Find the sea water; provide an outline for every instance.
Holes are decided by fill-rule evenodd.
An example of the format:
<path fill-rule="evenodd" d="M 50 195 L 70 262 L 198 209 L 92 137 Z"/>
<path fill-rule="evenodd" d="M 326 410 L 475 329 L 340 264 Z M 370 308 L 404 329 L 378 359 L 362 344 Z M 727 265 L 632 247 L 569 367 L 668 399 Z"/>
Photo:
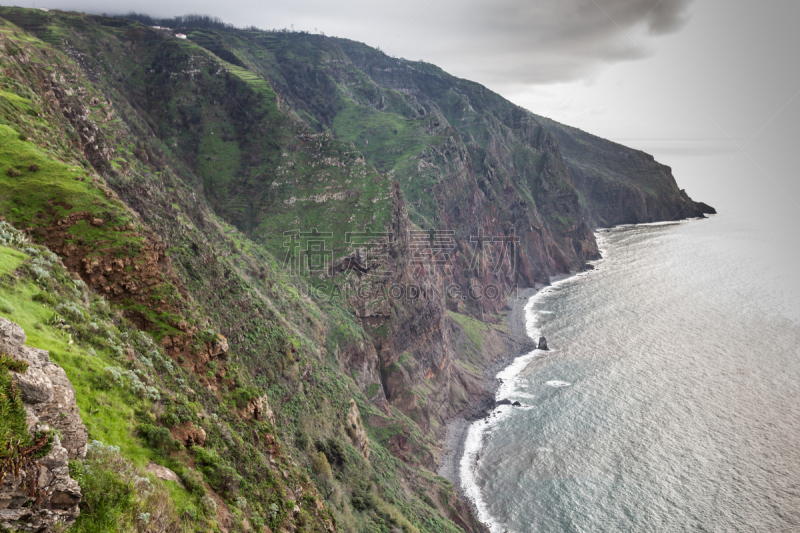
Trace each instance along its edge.
<path fill-rule="evenodd" d="M 595 263 L 595 270 L 560 281 L 534 295 L 526 306 L 529 336 L 546 335 L 550 352 L 536 350 L 519 358 L 499 375 L 503 382 L 497 397 L 521 402 L 522 407 L 501 406 L 488 418 L 471 425 L 460 467 L 461 482 L 482 520 L 494 532 L 800 531 L 800 278 L 783 253 L 797 243 L 774 241 L 762 230 L 754 229 L 744 220 L 718 215 L 706 220 L 622 227 L 597 232 L 604 259 Z"/>

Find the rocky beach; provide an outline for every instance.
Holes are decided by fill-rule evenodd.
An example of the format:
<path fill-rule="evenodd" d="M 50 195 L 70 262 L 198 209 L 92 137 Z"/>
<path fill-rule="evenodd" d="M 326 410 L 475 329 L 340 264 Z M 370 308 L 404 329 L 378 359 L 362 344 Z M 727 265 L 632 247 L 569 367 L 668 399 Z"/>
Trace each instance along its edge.
<path fill-rule="evenodd" d="M 496 405 L 494 400 L 490 402 L 479 400 L 473 403 L 461 414 L 449 420 L 446 427 L 446 435 L 443 441 L 443 450 L 438 463 L 437 473 L 452 482 L 465 501 L 469 502 L 464 493 L 460 478 L 460 462 L 464 452 L 465 443 L 470 426 L 474 421 L 488 416 Z M 528 337 L 526 326 L 526 318 L 525 307 L 532 296 L 544 287 L 520 289 L 517 294 L 509 299 L 509 310 L 506 316 L 506 320 L 511 336 L 519 342 L 519 349 L 509 352 L 504 356 L 489 363 L 484 369 L 484 388 L 493 398 L 501 384 L 496 375 L 520 356 L 536 348 L 536 342 Z"/>

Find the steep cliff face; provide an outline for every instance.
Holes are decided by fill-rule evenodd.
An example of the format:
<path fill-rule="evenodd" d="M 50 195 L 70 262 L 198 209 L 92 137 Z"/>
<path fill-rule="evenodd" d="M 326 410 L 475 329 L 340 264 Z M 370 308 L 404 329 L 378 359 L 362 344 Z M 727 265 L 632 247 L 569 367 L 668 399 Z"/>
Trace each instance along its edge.
<path fill-rule="evenodd" d="M 587 215 L 594 227 L 609 227 L 620 224 L 641 223 L 684 219 L 716 213 L 714 209 L 706 204 L 693 201 L 677 184 L 669 167 L 659 163 L 650 155 L 598 137 L 551 120 L 539 117 L 540 121 L 552 132 L 557 139 L 565 161 L 570 170 L 577 188 L 585 198 Z"/>
<path fill-rule="evenodd" d="M 21 395 L 27 415 L 26 424 L 31 432 L 56 430 L 60 433 L 54 436 L 52 446 L 48 454 L 36 460 L 37 468 L 4 473 L 0 494 L 0 526 L 27 531 L 53 531 L 57 524 L 71 525 L 80 513 L 81 490 L 76 480 L 71 479 L 67 459 L 81 459 L 86 456 L 87 431 L 81 419 L 75 397 L 75 391 L 62 368 L 50 361 L 48 351 L 25 346 L 26 335 L 20 326 L 0 316 L 0 353 L 26 363 L 26 370 L 13 376 L 15 387 Z M 32 475 L 38 476 L 32 494 L 30 488 Z"/>
<path fill-rule="evenodd" d="M 215 32 L 200 30 L 189 33 L 192 39 L 211 50 L 226 49 L 251 70 L 267 78 L 290 106 L 313 127 L 331 130 L 338 139 L 352 142 L 371 164 L 397 181 L 407 203 L 409 216 L 417 229 L 438 232 L 445 238 L 449 278 L 467 294 L 469 287 L 531 285 L 534 281 L 545 282 L 552 275 L 578 267 L 598 253 L 569 173 L 554 138 L 528 113 L 481 86 L 451 76 L 430 65 L 393 59 L 358 42 L 300 34 L 249 32 Z M 464 303 L 475 311 L 498 312 L 498 299 L 467 298 Z"/>
<path fill-rule="evenodd" d="M 507 298 L 519 289 L 578 268 L 598 254 L 591 227 L 634 217 L 668 218 L 669 207 L 697 206 L 680 193 L 668 173 L 644 157 L 623 169 L 621 153 L 591 140 L 596 149 L 589 156 L 570 144 L 575 138 L 477 84 L 457 79 L 429 64 L 395 59 L 359 43 L 304 34 L 187 28 L 188 40 L 126 20 L 69 13 L 2 8 L 0 15 L 31 33 L 0 19 L 0 134 L 5 141 L 0 161 L 11 168 L 0 180 L 14 195 L 0 195 L 0 214 L 61 256 L 68 267 L 160 342 L 138 345 L 126 331 L 114 349 L 89 326 L 61 317 L 83 344 L 108 348 L 114 376 L 145 375 L 152 397 L 132 398 L 138 413 L 122 439 L 139 439 L 128 448 L 171 463 L 187 487 L 202 487 L 186 499 L 222 530 L 246 530 L 255 523 L 277 530 L 356 530 L 388 524 L 406 531 L 484 531 L 447 482 L 431 475 L 446 420 L 492 400 L 484 388 L 484 372 L 492 362 L 530 347 L 503 324 Z"/>
<path fill-rule="evenodd" d="M 389 326 L 391 303 L 358 296 L 353 302 L 358 317 L 343 309 L 344 299 L 311 301 L 307 279 L 285 266 L 284 231 L 310 229 L 339 221 L 337 240 L 323 246 L 337 272 L 333 284 L 326 269 L 309 277 L 323 289 L 340 288 L 352 277 L 365 296 L 388 279 L 384 273 L 376 276 L 346 258 L 366 248 L 342 239 L 346 229 L 371 228 L 379 233 L 394 224 L 395 202 L 390 180 L 374 171 L 350 145 L 312 131 L 290 114 L 273 115 L 280 103 L 268 84 L 241 71 L 231 74 L 217 58 L 191 43 L 180 43 L 136 24 L 100 17 L 3 9 L 2 14 L 45 36 L 75 61 L 6 24 L 10 52 L 0 58 L 8 66 L 3 104 L 35 101 L 38 71 L 46 65 L 103 94 L 105 108 L 113 108 L 118 120 L 102 122 L 99 115 L 85 119 L 100 128 L 112 153 L 111 166 L 92 167 L 99 185 L 119 196 L 144 231 L 158 233 L 170 258 L 168 266 L 187 290 L 185 315 L 171 318 L 169 325 L 202 326 L 193 332 L 192 358 L 166 341 L 161 344 L 170 361 L 157 360 L 155 375 L 148 377 L 149 394 L 131 400 L 145 422 L 129 420 L 125 439 L 141 440 L 140 447 L 168 456 L 191 495 L 181 500 L 193 510 L 194 524 L 216 508 L 214 523 L 222 530 L 247 530 L 248 524 L 262 523 L 277 531 L 307 528 L 355 530 L 357 525 L 385 523 L 413 532 L 424 525 L 442 531 L 483 530 L 449 485 L 420 466 L 420 458 L 431 465 L 437 449 L 434 438 L 387 401 L 380 383 L 381 364 L 375 341 Z M 171 124 L 182 116 L 193 117 L 194 104 L 235 97 L 229 108 L 239 110 L 252 129 L 264 128 L 273 133 L 258 138 L 267 153 L 282 159 L 265 174 L 249 163 L 253 148 L 240 160 L 246 174 L 235 174 L 226 166 L 204 167 L 205 159 L 195 157 L 192 141 L 174 143 L 171 134 L 196 138 L 235 130 L 236 116 L 224 116 L 210 104 L 199 114 L 217 113 L 210 125 L 189 120 L 177 129 Z M 119 357 L 131 353 L 110 375 L 121 384 L 143 368 L 139 353 L 120 348 Z M 45 204 L 73 176 L 69 168 L 57 168 L 41 189 Z M 159 101 L 149 102 L 144 89 L 155 65 L 146 61 L 159 54 L 167 56 L 158 73 Z M 52 155 L 44 134 L 46 122 L 60 120 L 55 112 L 32 125 L 30 138 Z M 309 478 L 304 472 L 322 452 L 336 475 Z M 347 431 L 352 398 L 356 401 L 367 435 Z M 389 452 L 399 433 L 415 446 L 407 461 Z M 30 46 L 36 48 L 37 60 L 20 69 L 11 57 Z M 232 133 L 203 152 L 216 158 L 239 139 Z M 261 420 L 253 400 L 268 395 L 275 419 Z M 216 351 L 217 330 L 223 332 L 230 350 L 223 359 L 200 356 Z M 81 332 L 81 343 L 101 340 L 89 327 L 70 321 L 64 325 Z M 215 213 L 213 208 L 254 237 L 263 229 L 276 240 L 251 240 Z M 19 139 L 18 129 L 30 126 L 3 107 L 3 119 L 15 123 L 8 135 Z M 65 157 L 80 164 L 86 155 L 81 144 L 63 147 Z M 31 213 L 18 205 L 2 206 L 2 215 L 14 221 Z M 253 194 L 266 174 L 277 191 L 267 198 Z M 101 252 L 120 242 L 115 232 L 98 247 Z M 187 452 L 202 473 L 199 488 L 194 467 L 184 467 Z M 180 427 L 206 437 L 181 440 Z M 36 174 L 21 171 L 16 185 L 23 186 Z M 203 409 L 178 407 L 187 401 L 197 402 Z M 14 153 L 2 153 L 2 162 L 13 161 Z M 124 67 L 131 77 L 117 76 Z M 49 39 L 54 29 L 62 38 Z M 31 231 L 33 239 L 48 243 Z"/>

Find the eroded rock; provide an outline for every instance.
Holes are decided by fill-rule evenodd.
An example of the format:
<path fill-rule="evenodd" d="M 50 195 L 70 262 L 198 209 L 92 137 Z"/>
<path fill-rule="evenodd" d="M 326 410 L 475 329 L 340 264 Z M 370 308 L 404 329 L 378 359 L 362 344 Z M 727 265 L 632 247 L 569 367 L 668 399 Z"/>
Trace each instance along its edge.
<path fill-rule="evenodd" d="M 0 316 L 0 352 L 28 363 L 28 369 L 22 373 L 11 373 L 21 393 L 27 415 L 26 422 L 30 431 L 58 429 L 61 436 L 56 433 L 50 453 L 39 460 L 39 472 L 38 483 L 41 499 L 39 504 L 28 493 L 27 472 L 21 471 L 19 478 L 8 474 L 0 487 L 0 526 L 14 530 L 44 532 L 53 530 L 57 523 L 68 525 L 74 522 L 78 516 L 81 491 L 77 482 L 69 476 L 68 459 L 81 459 L 85 456 L 88 433 L 80 417 L 73 388 L 62 368 L 51 362 L 47 351 L 24 346 L 26 335 L 20 326 Z"/>
<path fill-rule="evenodd" d="M 346 418 L 346 432 L 355 446 L 362 454 L 365 458 L 369 459 L 370 452 L 369 445 L 369 441 L 355 400 L 350 399 L 350 407 Z"/>
<path fill-rule="evenodd" d="M 193 445 L 204 446 L 207 437 L 205 429 L 196 427 L 191 421 L 178 426 L 171 428 L 170 431 L 173 437 L 181 442 L 184 446 L 188 447 Z"/>
<path fill-rule="evenodd" d="M 540 336 L 538 342 L 538 346 L 536 347 L 540 350 L 548 350 L 547 342 L 545 337 L 544 336 Z"/>

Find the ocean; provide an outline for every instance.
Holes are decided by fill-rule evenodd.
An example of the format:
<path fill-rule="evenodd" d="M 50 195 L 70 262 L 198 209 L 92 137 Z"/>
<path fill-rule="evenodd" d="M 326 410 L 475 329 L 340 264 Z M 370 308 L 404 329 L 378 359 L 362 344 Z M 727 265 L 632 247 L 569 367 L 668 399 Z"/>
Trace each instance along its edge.
<path fill-rule="evenodd" d="M 496 398 L 520 401 L 522 407 L 501 406 L 489 417 L 471 425 L 459 469 L 463 488 L 492 532 L 617 532 L 740 531 L 769 532 L 800 531 L 800 275 L 782 254 L 795 257 L 797 243 L 753 225 L 744 217 L 717 215 L 705 220 L 620 227 L 596 233 L 604 259 L 594 263 L 595 270 L 562 280 L 532 296 L 526 307 L 528 334 L 535 338 L 545 334 L 550 350 L 527 353 L 498 375 L 504 380 Z"/>

